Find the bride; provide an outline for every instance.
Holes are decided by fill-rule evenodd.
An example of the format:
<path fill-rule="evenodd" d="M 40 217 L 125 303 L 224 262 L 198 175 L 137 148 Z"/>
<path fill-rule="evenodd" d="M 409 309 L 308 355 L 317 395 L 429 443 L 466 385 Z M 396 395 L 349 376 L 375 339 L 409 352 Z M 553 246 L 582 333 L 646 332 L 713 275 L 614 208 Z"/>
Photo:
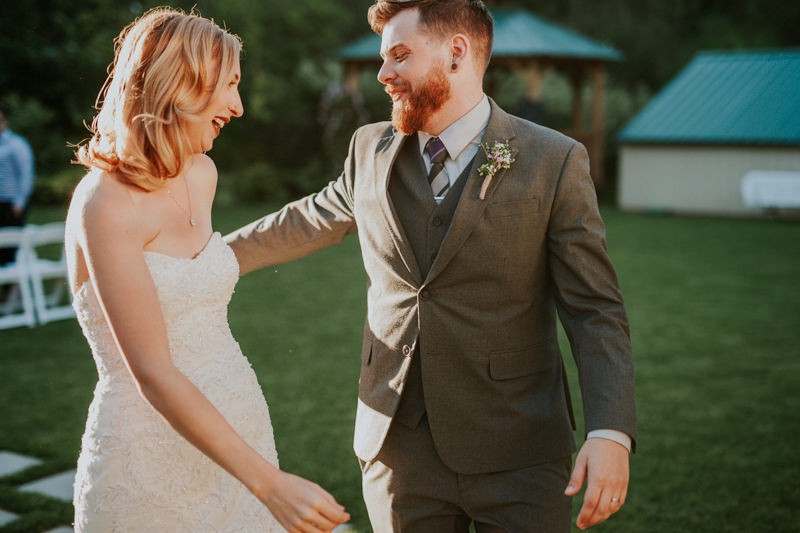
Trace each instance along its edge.
<path fill-rule="evenodd" d="M 238 91 L 240 40 L 207 19 L 160 7 L 147 13 L 120 32 L 111 73 L 98 100 L 99 112 L 92 124 L 92 137 L 77 150 L 77 160 L 89 170 L 76 189 L 68 212 L 66 242 L 74 305 L 97 366 L 99 378 L 89 410 L 76 477 L 74 498 L 76 531 L 301 531 L 329 531 L 350 518 L 341 505 L 318 485 L 279 469 L 268 409 L 255 375 L 227 326 L 227 306 L 239 273 L 235 256 L 212 227 L 211 210 L 217 179 L 215 164 L 205 154 L 226 124 L 244 112 Z"/>

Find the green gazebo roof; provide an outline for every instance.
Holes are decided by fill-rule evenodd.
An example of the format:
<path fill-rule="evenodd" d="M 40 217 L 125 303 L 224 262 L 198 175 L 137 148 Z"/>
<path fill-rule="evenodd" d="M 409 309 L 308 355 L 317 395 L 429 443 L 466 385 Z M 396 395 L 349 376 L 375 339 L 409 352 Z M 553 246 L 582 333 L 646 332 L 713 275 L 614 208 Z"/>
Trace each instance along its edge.
<path fill-rule="evenodd" d="M 582 60 L 617 61 L 621 59 L 621 54 L 613 48 L 593 40 L 573 31 L 554 24 L 523 10 L 496 9 L 492 11 L 495 22 L 495 35 L 492 58 L 537 57 L 545 57 Z M 343 60 L 356 61 L 378 61 L 381 41 L 379 36 L 370 34 L 345 46 L 338 51 L 337 57 Z"/>

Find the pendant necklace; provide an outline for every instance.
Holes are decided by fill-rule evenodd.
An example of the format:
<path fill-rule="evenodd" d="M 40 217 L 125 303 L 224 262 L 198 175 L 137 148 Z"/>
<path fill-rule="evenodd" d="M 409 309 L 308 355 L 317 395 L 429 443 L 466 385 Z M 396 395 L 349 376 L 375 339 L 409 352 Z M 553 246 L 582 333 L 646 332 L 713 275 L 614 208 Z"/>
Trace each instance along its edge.
<path fill-rule="evenodd" d="M 180 210 L 187 214 L 189 219 L 189 223 L 192 228 L 196 227 L 197 223 L 194 217 L 192 212 L 190 192 L 189 193 L 188 181 L 185 175 L 183 176 L 186 189 L 188 207 L 188 211 L 180 204 L 174 196 L 169 186 L 166 186 L 167 192 L 172 201 L 178 206 Z"/>

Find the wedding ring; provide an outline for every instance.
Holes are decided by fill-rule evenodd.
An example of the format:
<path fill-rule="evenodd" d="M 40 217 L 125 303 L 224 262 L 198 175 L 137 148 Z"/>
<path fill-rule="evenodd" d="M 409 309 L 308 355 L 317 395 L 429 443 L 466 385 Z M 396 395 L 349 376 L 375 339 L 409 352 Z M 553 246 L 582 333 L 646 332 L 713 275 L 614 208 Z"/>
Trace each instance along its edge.
<path fill-rule="evenodd" d="M 612 497 L 610 501 L 612 502 L 610 503 L 617 503 L 621 500 L 617 497 Z"/>

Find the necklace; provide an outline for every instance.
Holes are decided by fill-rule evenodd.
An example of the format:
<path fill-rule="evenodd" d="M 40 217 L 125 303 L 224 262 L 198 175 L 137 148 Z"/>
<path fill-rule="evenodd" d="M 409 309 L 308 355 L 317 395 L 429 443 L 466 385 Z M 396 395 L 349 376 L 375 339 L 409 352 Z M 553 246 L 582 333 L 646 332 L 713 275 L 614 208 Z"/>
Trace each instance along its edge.
<path fill-rule="evenodd" d="M 190 193 L 187 180 L 185 175 L 183 176 L 186 189 L 188 207 L 188 211 L 180 204 L 174 196 L 169 186 L 166 186 L 167 192 L 169 196 L 172 200 L 178 207 L 183 212 L 188 215 L 189 219 L 189 224 L 193 229 L 197 224 L 192 212 L 191 201 Z"/>

